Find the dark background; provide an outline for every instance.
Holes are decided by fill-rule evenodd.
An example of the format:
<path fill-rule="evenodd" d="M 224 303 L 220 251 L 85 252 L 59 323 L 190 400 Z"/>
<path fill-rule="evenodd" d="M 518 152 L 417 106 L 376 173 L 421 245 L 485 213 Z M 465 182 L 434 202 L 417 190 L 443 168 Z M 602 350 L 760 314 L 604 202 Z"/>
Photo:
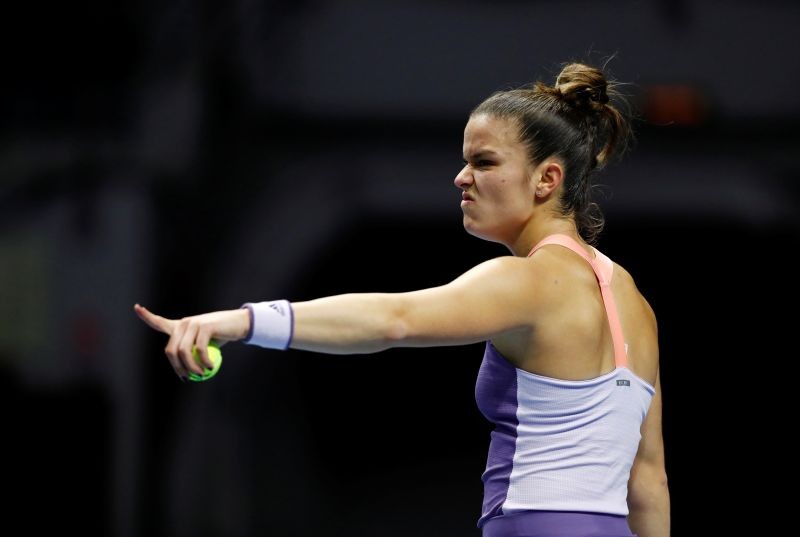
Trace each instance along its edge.
<path fill-rule="evenodd" d="M 768 523 L 778 523 L 768 480 L 785 481 L 786 436 L 791 429 L 792 329 L 796 291 L 793 255 L 798 245 L 798 136 L 800 69 L 796 57 L 800 5 L 789 1 L 406 1 L 168 1 L 158 2 L 24 2 L 4 6 L 0 21 L 3 63 L 0 90 L 0 377 L 5 535 L 74 530 L 83 535 L 477 536 L 489 426 L 475 408 L 473 388 L 483 348 L 397 349 L 376 355 L 343 357 L 226 346 L 221 374 L 205 384 L 180 384 L 162 353 L 166 339 L 146 328 L 132 313 L 136 301 L 169 318 L 238 306 L 247 300 L 302 299 L 352 291 L 405 291 L 444 283 L 485 259 L 507 252 L 464 233 L 454 177 L 460 168 L 462 133 L 470 109 L 493 91 L 541 79 L 551 83 L 565 60 L 605 63 L 637 107 L 636 144 L 627 158 L 600 176 L 607 226 L 598 247 L 630 271 L 659 316 L 666 444 L 675 536 L 768 533 L 744 531 L 769 512 Z"/>

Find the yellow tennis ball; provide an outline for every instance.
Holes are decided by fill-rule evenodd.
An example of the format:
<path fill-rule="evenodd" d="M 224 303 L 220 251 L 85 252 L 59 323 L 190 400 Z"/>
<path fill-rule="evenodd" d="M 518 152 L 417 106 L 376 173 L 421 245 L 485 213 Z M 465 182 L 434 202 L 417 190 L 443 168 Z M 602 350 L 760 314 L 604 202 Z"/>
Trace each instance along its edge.
<path fill-rule="evenodd" d="M 212 342 L 208 344 L 208 355 L 213 364 L 213 369 L 206 369 L 201 362 L 200 354 L 197 351 L 196 347 L 193 347 L 192 352 L 195 361 L 203 368 L 204 372 L 201 376 L 191 371 L 188 372 L 188 378 L 193 381 L 198 382 L 205 381 L 215 376 L 221 367 L 222 359 L 221 351 L 216 343 Z"/>

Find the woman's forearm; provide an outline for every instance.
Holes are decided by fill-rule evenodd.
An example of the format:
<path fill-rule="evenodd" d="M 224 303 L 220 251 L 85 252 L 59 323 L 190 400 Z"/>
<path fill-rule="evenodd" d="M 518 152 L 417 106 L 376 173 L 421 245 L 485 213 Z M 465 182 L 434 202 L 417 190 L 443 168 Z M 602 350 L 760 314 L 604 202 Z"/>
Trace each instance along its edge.
<path fill-rule="evenodd" d="M 331 354 L 347 354 L 376 352 L 386 349 L 403 340 L 406 331 L 402 319 L 402 301 L 399 295 L 380 293 L 340 294 L 339 295 L 303 302 L 293 302 L 294 328 L 291 348 Z"/>

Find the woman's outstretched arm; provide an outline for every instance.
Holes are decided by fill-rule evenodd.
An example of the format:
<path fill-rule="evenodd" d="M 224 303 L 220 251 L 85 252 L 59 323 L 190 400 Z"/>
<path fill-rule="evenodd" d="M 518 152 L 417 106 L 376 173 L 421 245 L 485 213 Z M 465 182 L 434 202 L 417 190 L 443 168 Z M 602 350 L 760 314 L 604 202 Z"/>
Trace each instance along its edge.
<path fill-rule="evenodd" d="M 291 304 L 292 325 L 290 347 L 297 349 L 336 354 L 371 353 L 392 347 L 456 345 L 486 340 L 498 334 L 530 325 L 532 307 L 536 306 L 537 289 L 546 279 L 536 277 L 539 261 L 508 256 L 486 261 L 446 285 L 407 293 L 368 293 L 346 294 Z M 156 315 L 136 304 L 135 311 L 149 326 L 170 336 L 165 352 L 177 374 L 183 378 L 189 370 L 201 375 L 202 371 L 191 355 L 192 348 L 196 345 L 202 361 L 208 368 L 211 364 L 205 349 L 211 339 L 222 342 L 246 339 L 252 333 L 251 316 L 247 309 L 221 311 L 173 320 Z M 258 311 L 253 324 L 259 325 Z"/>

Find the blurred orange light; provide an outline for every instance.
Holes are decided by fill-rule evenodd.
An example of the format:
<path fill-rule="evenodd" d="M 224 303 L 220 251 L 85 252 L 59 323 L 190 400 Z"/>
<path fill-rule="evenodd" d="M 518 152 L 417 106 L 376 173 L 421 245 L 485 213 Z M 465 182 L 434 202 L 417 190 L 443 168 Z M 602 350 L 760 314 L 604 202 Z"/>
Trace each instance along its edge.
<path fill-rule="evenodd" d="M 643 115 L 649 122 L 658 125 L 697 126 L 704 124 L 709 118 L 709 103 L 705 95 L 698 87 L 687 84 L 662 84 L 647 86 L 644 93 L 644 102 L 642 108 Z"/>

